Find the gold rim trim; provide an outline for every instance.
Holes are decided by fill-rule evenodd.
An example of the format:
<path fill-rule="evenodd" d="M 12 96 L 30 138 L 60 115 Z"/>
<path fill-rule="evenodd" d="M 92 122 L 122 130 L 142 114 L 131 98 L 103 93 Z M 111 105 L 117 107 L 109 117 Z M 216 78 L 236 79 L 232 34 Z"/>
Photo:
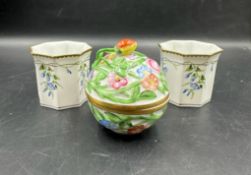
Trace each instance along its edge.
<path fill-rule="evenodd" d="M 120 114 L 131 115 L 135 115 L 150 114 L 152 113 L 160 110 L 167 105 L 168 99 L 166 102 L 154 107 L 140 110 L 128 111 L 123 111 L 112 109 L 105 108 L 101 106 L 98 106 L 94 105 L 98 108 L 111 112 L 115 112 Z"/>
<path fill-rule="evenodd" d="M 185 57 L 210 57 L 218 54 L 223 52 L 223 49 L 220 48 L 221 50 L 211 54 L 184 54 L 177 52 L 166 50 L 162 49 L 162 45 L 161 47 L 160 42 L 158 45 L 161 51 L 168 53 L 169 53 Z"/>
<path fill-rule="evenodd" d="M 141 110 L 154 107 L 159 105 L 165 102 L 169 99 L 169 94 L 166 95 L 166 96 L 159 100 L 153 103 L 141 105 L 134 105 L 136 106 L 128 105 L 120 105 L 107 102 L 102 101 L 92 97 L 86 92 L 85 93 L 87 98 L 90 102 L 96 106 L 101 106 L 105 108 L 113 109 L 123 111 L 130 111 Z"/>
<path fill-rule="evenodd" d="M 125 107 L 124 110 L 109 108 L 107 108 L 103 106 L 92 103 L 94 102 L 89 101 L 89 103 L 90 103 L 98 108 L 102 109 L 106 111 L 119 113 L 120 114 L 133 115 L 150 114 L 152 113 L 160 110 L 166 106 L 168 101 L 169 101 L 169 97 L 167 100 L 160 104 L 156 106 L 149 108 L 134 110 L 125 110 Z"/>
<path fill-rule="evenodd" d="M 92 50 L 92 48 L 90 48 L 79 54 L 75 54 L 63 55 L 52 56 L 41 54 L 39 54 L 33 53 L 32 49 L 30 46 L 30 51 L 31 55 L 36 56 L 44 57 L 56 59 L 60 58 L 71 57 L 78 57 L 83 55 L 84 54 L 88 52 L 91 52 Z"/>
<path fill-rule="evenodd" d="M 96 99 L 92 97 L 86 92 L 86 96 L 89 102 L 90 103 L 95 106 L 99 108 L 110 112 L 114 112 L 122 114 L 136 115 L 145 114 L 149 114 L 157 111 L 161 109 L 166 105 L 169 100 L 169 95 L 166 96 L 162 99 L 156 102 L 150 104 L 133 106 L 125 105 L 118 105 L 101 101 Z"/>

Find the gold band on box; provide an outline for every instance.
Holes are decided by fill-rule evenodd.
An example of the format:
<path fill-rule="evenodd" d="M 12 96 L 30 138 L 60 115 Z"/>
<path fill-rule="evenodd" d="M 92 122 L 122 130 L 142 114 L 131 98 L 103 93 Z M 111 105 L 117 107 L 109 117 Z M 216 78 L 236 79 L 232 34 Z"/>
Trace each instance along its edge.
<path fill-rule="evenodd" d="M 105 102 L 92 97 L 86 92 L 86 96 L 89 102 L 90 103 L 95 106 L 99 108 L 110 112 L 114 112 L 122 114 L 131 115 L 132 115 L 150 114 L 157 111 L 161 109 L 166 105 L 169 100 L 169 94 L 167 95 L 163 98 L 153 103 L 148 104 L 131 106 L 129 105 L 121 105 Z"/>

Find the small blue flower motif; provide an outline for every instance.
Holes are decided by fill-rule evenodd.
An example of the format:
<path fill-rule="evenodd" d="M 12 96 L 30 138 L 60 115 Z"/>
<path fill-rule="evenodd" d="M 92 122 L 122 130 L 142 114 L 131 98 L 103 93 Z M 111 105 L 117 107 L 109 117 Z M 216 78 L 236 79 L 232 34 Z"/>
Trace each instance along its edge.
<path fill-rule="evenodd" d="M 47 83 L 47 84 L 50 89 L 55 90 L 56 88 L 54 84 L 50 82 Z"/>
<path fill-rule="evenodd" d="M 188 90 L 189 89 L 184 89 L 183 92 L 184 95 Z"/>
<path fill-rule="evenodd" d="M 190 85 L 191 88 L 195 90 L 198 89 L 200 89 L 200 86 L 196 83 L 191 82 Z"/>
<path fill-rule="evenodd" d="M 67 69 L 67 73 L 72 74 L 71 70 L 67 68 L 66 71 Z"/>
<path fill-rule="evenodd" d="M 48 93 L 48 96 L 51 96 L 52 94 L 52 92 L 50 90 Z"/>
<path fill-rule="evenodd" d="M 41 72 L 41 77 L 44 78 L 45 76 L 45 72 L 43 72 L 42 74 Z"/>
<path fill-rule="evenodd" d="M 192 83 L 193 82 L 197 79 L 196 78 L 194 75 L 191 79 Z"/>
<path fill-rule="evenodd" d="M 107 120 L 99 120 L 99 123 L 103 126 L 109 129 L 116 129 L 119 127 L 117 125 Z"/>
<path fill-rule="evenodd" d="M 168 67 L 166 65 L 163 67 L 163 70 L 166 74 L 168 71 Z"/>
<path fill-rule="evenodd" d="M 185 75 L 185 78 L 188 79 L 190 77 L 191 73 L 189 73 Z"/>
<path fill-rule="evenodd" d="M 152 69 L 145 65 L 143 65 L 139 67 L 136 71 L 137 74 L 140 78 L 144 78 L 145 74 L 148 73 L 152 73 Z"/>

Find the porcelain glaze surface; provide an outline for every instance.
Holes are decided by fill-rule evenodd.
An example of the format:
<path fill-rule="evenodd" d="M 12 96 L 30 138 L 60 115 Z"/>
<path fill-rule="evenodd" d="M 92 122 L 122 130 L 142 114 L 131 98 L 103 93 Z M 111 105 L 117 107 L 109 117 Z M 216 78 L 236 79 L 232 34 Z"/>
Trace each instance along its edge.
<path fill-rule="evenodd" d="M 202 106 L 210 101 L 212 96 L 214 81 L 218 59 L 222 51 L 222 49 L 215 45 L 210 43 L 206 43 L 197 41 L 187 40 L 172 40 L 160 44 L 161 63 L 161 67 L 164 72 L 167 79 L 169 83 L 170 91 L 170 102 L 178 106 L 193 107 L 198 107 Z"/>
<path fill-rule="evenodd" d="M 90 61 L 91 48 L 88 44 L 84 43 L 68 41 L 62 41 L 58 42 L 52 42 L 44 43 L 31 47 L 31 53 L 33 56 L 35 65 L 38 93 L 41 105 L 59 110 L 62 109 L 80 106 L 86 101 L 85 93 L 84 92 L 86 79 L 89 68 Z"/>
<path fill-rule="evenodd" d="M 127 40 L 122 40 L 113 48 L 104 48 L 99 50 L 96 55 L 96 59 L 93 64 L 92 67 L 87 84 L 86 91 L 90 107 L 95 117 L 99 123 L 107 128 L 112 130 L 115 132 L 123 134 L 136 134 L 151 126 L 154 122 L 162 116 L 168 100 L 168 89 L 166 80 L 163 73 L 160 69 L 160 67 L 156 61 L 139 52 L 135 51 L 137 44 L 134 40 L 126 39 Z"/>

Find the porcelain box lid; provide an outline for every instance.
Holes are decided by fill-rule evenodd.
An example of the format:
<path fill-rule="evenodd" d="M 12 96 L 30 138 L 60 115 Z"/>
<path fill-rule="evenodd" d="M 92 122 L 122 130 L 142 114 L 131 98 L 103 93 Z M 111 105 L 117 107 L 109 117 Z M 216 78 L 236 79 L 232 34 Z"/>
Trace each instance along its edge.
<path fill-rule="evenodd" d="M 114 48 L 103 48 L 97 51 L 95 60 L 92 66 L 92 70 L 89 74 L 86 87 L 86 94 L 89 101 L 99 103 L 111 105 L 115 104 L 130 107 L 130 106 L 135 107 L 140 106 L 150 107 L 167 101 L 168 97 L 168 88 L 166 80 L 161 70 L 159 65 L 156 61 L 137 51 L 136 52 L 137 42 L 132 39 L 123 39 L 118 42 Z"/>

